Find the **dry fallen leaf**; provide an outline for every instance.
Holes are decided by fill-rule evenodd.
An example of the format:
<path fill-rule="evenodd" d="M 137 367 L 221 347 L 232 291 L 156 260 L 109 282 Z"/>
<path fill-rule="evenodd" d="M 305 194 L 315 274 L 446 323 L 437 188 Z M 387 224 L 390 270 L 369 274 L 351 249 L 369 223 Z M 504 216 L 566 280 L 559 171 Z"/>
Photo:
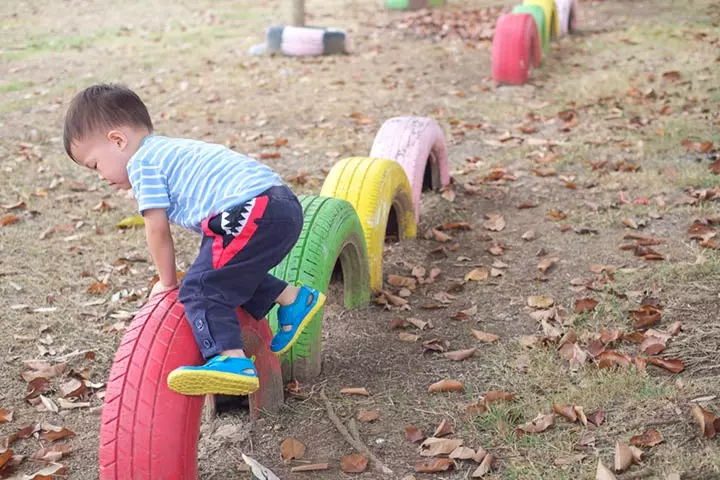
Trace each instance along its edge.
<path fill-rule="evenodd" d="M 611 470 L 604 466 L 600 458 L 598 458 L 598 463 L 597 467 L 595 480 L 617 480 L 617 477 L 613 474 Z"/>
<path fill-rule="evenodd" d="M 58 440 L 75 436 L 75 433 L 68 429 L 64 427 L 58 427 L 46 424 L 43 424 L 41 428 L 46 431 L 41 435 L 41 438 L 47 441 L 53 442 Z"/>
<path fill-rule="evenodd" d="M 451 458 L 434 458 L 421 461 L 416 463 L 415 467 L 415 471 L 419 473 L 434 473 L 457 469 L 457 463 Z"/>
<path fill-rule="evenodd" d="M 641 461 L 642 451 L 637 448 L 618 441 L 615 448 L 615 463 L 614 468 L 616 472 L 621 472 L 625 470 L 634 463 Z"/>
<path fill-rule="evenodd" d="M 550 414 L 540 414 L 533 420 L 527 423 L 516 428 L 515 432 L 518 437 L 519 438 L 526 433 L 539 433 L 543 432 L 553 425 L 555 420 L 555 414 L 554 413 Z"/>
<path fill-rule="evenodd" d="M 3 227 L 14 224 L 20 221 L 20 217 L 19 217 L 15 215 L 7 215 L 1 218 L 0 219 L 0 227 Z"/>
<path fill-rule="evenodd" d="M 445 439 L 430 437 L 423 442 L 420 447 L 420 456 L 431 456 L 448 455 L 457 448 L 463 445 L 463 439 Z"/>
<path fill-rule="evenodd" d="M 472 270 L 465 275 L 464 280 L 467 281 L 483 281 L 488 279 L 490 271 L 487 267 L 479 267 Z"/>
<path fill-rule="evenodd" d="M 11 422 L 13 419 L 13 411 L 11 410 L 7 410 L 3 408 L 0 408 L 0 424 L 8 422 Z"/>
<path fill-rule="evenodd" d="M 661 443 L 664 439 L 662 435 L 659 431 L 654 428 L 649 428 L 641 435 L 636 435 L 632 437 L 629 442 L 631 446 L 632 445 L 640 447 L 651 447 Z"/>
<path fill-rule="evenodd" d="M 283 441 L 281 445 L 281 457 L 286 465 L 293 459 L 300 459 L 303 457 L 306 448 L 305 445 L 296 439 L 291 437 Z"/>
<path fill-rule="evenodd" d="M 481 463 L 478 467 L 473 473 L 471 477 L 474 478 L 480 478 L 489 472 L 492 467 L 492 462 L 493 464 L 494 458 L 492 454 L 486 454 Z"/>
<path fill-rule="evenodd" d="M 464 418 L 467 420 L 475 416 L 481 415 L 487 413 L 487 406 L 483 403 L 474 403 L 466 406 Z"/>
<path fill-rule="evenodd" d="M 598 302 L 591 298 L 584 298 L 576 300 L 574 308 L 574 312 L 577 314 L 589 312 L 593 311 L 598 304 Z"/>
<path fill-rule="evenodd" d="M 365 471 L 367 467 L 369 459 L 363 455 L 355 454 L 354 455 L 344 456 L 341 458 L 340 465 L 343 472 L 350 473 L 361 473 Z"/>
<path fill-rule="evenodd" d="M 388 275 L 387 280 L 389 285 L 397 287 L 403 287 L 414 288 L 417 283 L 417 279 L 411 277 L 407 277 L 396 275 Z"/>
<path fill-rule="evenodd" d="M 460 350 L 444 353 L 443 355 L 447 358 L 453 361 L 462 361 L 471 358 L 476 353 L 477 349 L 475 348 L 471 348 L 469 349 Z"/>
<path fill-rule="evenodd" d="M 643 329 L 651 326 L 660 321 L 662 310 L 652 305 L 644 305 L 636 310 L 630 310 L 629 313 L 634 320 L 633 329 L 638 330 Z"/>
<path fill-rule="evenodd" d="M 23 477 L 23 480 L 52 480 L 55 476 L 59 476 L 63 475 L 67 472 L 67 468 L 63 465 L 55 463 L 51 463 L 51 464 L 44 468 L 38 471 L 31 475 L 27 475 Z"/>
<path fill-rule="evenodd" d="M 494 334 L 474 329 L 471 329 L 471 333 L 473 337 L 480 341 L 487 343 L 492 343 L 498 341 L 500 337 Z"/>
<path fill-rule="evenodd" d="M 673 373 L 681 373 L 684 369 L 684 364 L 682 360 L 676 359 L 666 359 L 658 357 L 648 357 L 647 362 L 651 364 L 665 369 Z"/>
<path fill-rule="evenodd" d="M 370 396 L 369 392 L 363 387 L 350 387 L 348 388 L 342 388 L 340 391 L 341 394 L 358 395 L 366 396 Z"/>
<path fill-rule="evenodd" d="M 464 460 L 473 459 L 476 455 L 475 451 L 469 447 L 461 446 L 450 453 L 449 457 L 453 459 Z"/>
<path fill-rule="evenodd" d="M 553 306 L 554 302 L 553 298 L 548 296 L 529 296 L 528 299 L 528 306 L 535 308 L 547 309 Z"/>
<path fill-rule="evenodd" d="M 662 352 L 665 348 L 665 344 L 666 340 L 659 338 L 655 336 L 646 336 L 640 346 L 640 351 L 647 355 L 656 355 Z"/>
<path fill-rule="evenodd" d="M 534 230 L 529 230 L 522 234 L 521 238 L 526 241 L 531 241 L 535 239 L 536 238 L 536 234 Z"/>
<path fill-rule="evenodd" d="M 292 472 L 302 472 L 315 471 L 328 470 L 330 464 L 326 463 L 316 463 L 318 464 L 302 465 L 293 467 L 289 470 Z"/>
<path fill-rule="evenodd" d="M 554 266 L 560 258 L 554 257 L 546 257 L 541 260 L 537 266 L 537 268 L 540 272 L 544 274 Z"/>
<path fill-rule="evenodd" d="M 598 355 L 596 358 L 599 368 L 611 368 L 616 366 L 625 367 L 629 366 L 632 360 L 627 355 L 621 354 L 616 351 L 612 350 L 606 350 Z"/>
<path fill-rule="evenodd" d="M 380 410 L 373 410 L 371 411 L 359 411 L 357 418 L 360 422 L 367 423 L 371 422 L 378 419 L 380 415 Z"/>
<path fill-rule="evenodd" d="M 487 393 L 483 398 L 483 404 L 488 405 L 491 403 L 499 401 L 507 401 L 507 402 L 515 400 L 515 395 L 501 390 L 492 391 Z"/>
<path fill-rule="evenodd" d="M 484 216 L 486 216 L 487 220 L 484 225 L 485 228 L 492 231 L 500 231 L 504 229 L 506 224 L 504 218 L 501 214 L 497 213 L 488 213 Z"/>
<path fill-rule="evenodd" d="M 711 439 L 715 437 L 719 429 L 720 431 L 720 419 L 712 413 L 698 405 L 694 405 L 692 408 L 692 414 L 699 425 L 701 430 L 701 435 L 705 438 Z"/>
<path fill-rule="evenodd" d="M 443 419 L 436 429 L 434 433 L 433 432 L 433 437 L 442 437 L 453 433 L 453 429 L 451 424 L 447 420 Z"/>
<path fill-rule="evenodd" d="M 406 439 L 412 443 L 423 441 L 425 437 L 422 431 L 414 425 L 410 424 L 405 426 L 405 435 Z"/>
<path fill-rule="evenodd" d="M 464 387 L 462 383 L 452 379 L 444 379 L 429 386 L 428 393 L 446 392 L 455 391 L 463 391 Z"/>

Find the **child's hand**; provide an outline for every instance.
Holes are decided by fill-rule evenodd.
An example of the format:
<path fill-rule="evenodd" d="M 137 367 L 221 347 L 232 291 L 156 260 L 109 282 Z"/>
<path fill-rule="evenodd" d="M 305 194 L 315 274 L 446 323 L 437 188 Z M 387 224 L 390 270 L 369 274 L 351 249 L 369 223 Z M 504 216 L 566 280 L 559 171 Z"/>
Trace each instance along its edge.
<path fill-rule="evenodd" d="M 161 283 L 158 280 L 152 288 L 149 299 L 150 298 L 151 298 L 158 294 L 173 290 L 177 288 L 178 288 L 178 284 L 175 284 L 170 286 L 166 286 Z"/>

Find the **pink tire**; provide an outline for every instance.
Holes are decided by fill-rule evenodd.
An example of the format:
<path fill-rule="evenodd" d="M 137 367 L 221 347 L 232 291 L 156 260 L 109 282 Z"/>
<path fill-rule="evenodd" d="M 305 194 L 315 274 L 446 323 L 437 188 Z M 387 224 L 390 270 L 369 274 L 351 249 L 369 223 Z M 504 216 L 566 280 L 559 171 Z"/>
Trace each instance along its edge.
<path fill-rule="evenodd" d="M 167 386 L 167 375 L 178 366 L 200 364 L 202 360 L 181 304 L 177 302 L 177 290 L 154 297 L 139 312 L 126 332 L 117 351 L 107 384 L 101 421 L 99 454 L 100 480 L 197 480 L 197 449 L 204 396 L 184 396 L 171 391 Z M 250 397 L 251 414 L 256 414 L 261 410 L 277 410 L 283 402 L 283 386 L 279 360 L 268 348 L 272 333 L 266 320 L 257 322 L 242 310 L 238 310 L 246 352 L 256 357 L 255 364 L 260 380 L 260 390 Z"/>
<path fill-rule="evenodd" d="M 370 153 L 370 157 L 390 159 L 400 163 L 408 177 L 413 195 L 414 210 L 416 221 L 419 219 L 421 191 L 429 189 L 439 190 L 450 182 L 448 163 L 448 155 L 443 131 L 434 119 L 423 117 L 395 117 L 385 121 L 376 135 Z"/>
<path fill-rule="evenodd" d="M 323 55 L 324 51 L 324 40 L 325 29 L 287 26 L 283 29 L 282 38 L 282 51 L 285 55 L 294 56 L 314 56 Z"/>
<path fill-rule="evenodd" d="M 561 34 L 566 35 L 571 34 L 577 30 L 578 18 L 578 6 L 576 0 L 555 0 L 558 12 Z"/>
<path fill-rule="evenodd" d="M 541 60 L 541 45 L 537 26 L 532 15 L 524 13 L 502 14 L 497 21 L 492 48 L 492 72 L 494 81 L 499 84 L 506 84 L 521 85 L 528 81 L 530 73 L 530 67 L 538 67 Z"/>

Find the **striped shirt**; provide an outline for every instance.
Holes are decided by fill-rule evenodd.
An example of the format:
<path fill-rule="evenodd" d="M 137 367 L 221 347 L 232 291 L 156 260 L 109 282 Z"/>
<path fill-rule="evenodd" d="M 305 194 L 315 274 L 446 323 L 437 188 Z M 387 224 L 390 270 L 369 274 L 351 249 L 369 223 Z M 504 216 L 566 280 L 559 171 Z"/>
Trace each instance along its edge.
<path fill-rule="evenodd" d="M 221 145 L 186 139 L 149 135 L 144 138 L 138 150 L 129 161 L 127 168 L 130 182 L 140 213 L 148 209 L 165 208 L 171 222 L 201 234 L 201 222 L 208 217 L 250 200 L 271 187 L 283 184 L 281 178 L 267 166 Z"/>

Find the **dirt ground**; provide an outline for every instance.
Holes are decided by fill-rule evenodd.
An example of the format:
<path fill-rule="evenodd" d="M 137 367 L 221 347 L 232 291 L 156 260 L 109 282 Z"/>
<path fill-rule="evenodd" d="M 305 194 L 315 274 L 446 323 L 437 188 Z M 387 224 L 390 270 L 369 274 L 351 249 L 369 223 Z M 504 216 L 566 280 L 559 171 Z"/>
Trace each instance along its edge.
<path fill-rule="evenodd" d="M 398 115 L 431 116 L 441 124 L 448 140 L 454 194 L 424 193 L 418 239 L 386 245 L 385 273 L 409 277 L 417 265 L 440 275 L 411 292 L 407 307 L 372 305 L 348 312 L 338 304 L 339 285 L 333 287 L 324 327 L 323 375 L 302 387 L 306 398 L 290 398 L 281 412 L 250 423 L 245 412 L 229 412 L 203 424 L 198 457 L 202 479 L 251 478 L 239 470 L 244 452 L 287 479 L 381 478 L 371 467 L 361 475 L 341 472 L 340 457 L 356 453 L 331 424 L 319 393 L 323 387 L 341 419 L 348 420 L 362 410 L 379 410 L 378 420 L 360 424 L 360 433 L 370 450 L 399 477 L 468 479 L 478 466 L 471 460 L 458 460 L 458 470 L 432 474 L 414 473 L 419 447 L 405 438 L 405 426 L 413 424 L 429 436 L 444 419 L 468 448 L 482 447 L 496 458 L 488 479 L 593 479 L 599 460 L 612 469 L 616 445 L 655 427 L 665 441 L 643 450 L 642 460 L 617 478 L 720 479 L 719 439 L 705 438 L 691 411 L 695 406 L 720 415 L 720 265 L 712 219 L 718 219 L 718 177 L 710 168 L 720 149 L 720 9 L 713 0 L 582 2 L 580 34 L 556 41 L 527 86 L 495 88 L 490 78 L 490 42 L 420 39 L 403 30 L 382 27 L 405 15 L 355 0 L 308 1 L 309 24 L 345 27 L 351 40 L 352 55 L 313 59 L 248 56 L 247 48 L 262 41 L 264 28 L 289 18 L 289 1 L 159 1 L 112 5 L 95 0 L 35 0 L 0 4 L 0 170 L 0 218 L 18 217 L 0 229 L 1 408 L 13 412 L 12 420 L 0 425 L 2 438 L 38 421 L 71 429 L 72 454 L 61 459 L 72 479 L 96 479 L 99 418 L 104 383 L 124 327 L 145 300 L 153 269 L 141 229 L 119 230 L 114 224 L 135 211 L 133 199 L 116 193 L 65 157 L 61 139 L 63 111 L 75 92 L 92 83 L 118 80 L 136 89 L 149 106 L 158 133 L 221 142 L 252 156 L 280 152 L 281 157 L 267 160 L 300 193 L 318 193 L 325 173 L 340 158 L 366 155 L 383 120 Z M 605 328 L 633 333 L 633 310 L 662 308 L 658 335 L 681 322 L 659 357 L 684 362 L 680 374 L 639 361 L 620 368 L 603 368 L 602 357 L 579 360 Z M 91 383 L 85 407 L 54 411 L 27 402 L 26 361 L 35 359 L 68 365 L 44 397 L 63 408 L 60 388 L 76 375 Z M 554 425 L 541 433 L 518 435 L 515 428 L 553 411 L 553 404 L 583 407 L 585 414 L 603 411 L 606 419 L 596 427 L 556 416 Z M 327 471 L 293 474 L 280 457 L 280 443 L 291 436 L 306 444 L 305 462 L 329 462 Z M 432 330 L 405 329 L 419 339 L 405 342 L 388 325 L 398 317 L 432 322 Z M 198 238 L 177 230 L 178 267 L 185 269 L 194 258 Z M 493 402 L 486 413 L 466 416 L 466 408 L 496 389 L 514 394 L 514 400 Z M 456 362 L 422 345 L 431 339 L 447 340 L 446 351 L 477 348 L 473 358 Z M 30 455 L 51 442 L 33 435 L 10 445 L 15 454 Z M 449 222 L 467 222 L 471 230 L 449 230 L 452 240 L 441 244 L 429 230 Z M 627 335 L 604 347 L 641 359 L 640 347 Z M 464 384 L 463 392 L 428 393 L 429 384 L 451 378 Z M 560 311 L 532 309 L 529 296 L 550 296 Z M 26 457 L 18 469 L 20 475 L 38 471 L 46 464 Z M 575 313 L 576 301 L 589 297 L 599 302 L 591 311 Z M 505 228 L 486 229 L 488 212 L 502 215 Z M 486 280 L 463 280 L 472 269 L 493 269 Z M 493 344 L 474 339 L 471 328 L 500 336 Z M 342 387 L 366 387 L 369 397 L 340 395 Z M 510 5 L 514 2 L 469 1 L 462 8 Z M 704 246 L 688 232 L 695 221 L 706 222 L 692 231 L 704 234 Z M 217 435 L 218 427 L 236 425 L 230 438 Z M 637 248 L 629 233 L 649 245 Z M 277 138 L 288 139 L 287 146 L 273 147 Z M 555 262 L 543 274 L 537 265 Z M 108 287 L 87 291 L 99 281 Z"/>

